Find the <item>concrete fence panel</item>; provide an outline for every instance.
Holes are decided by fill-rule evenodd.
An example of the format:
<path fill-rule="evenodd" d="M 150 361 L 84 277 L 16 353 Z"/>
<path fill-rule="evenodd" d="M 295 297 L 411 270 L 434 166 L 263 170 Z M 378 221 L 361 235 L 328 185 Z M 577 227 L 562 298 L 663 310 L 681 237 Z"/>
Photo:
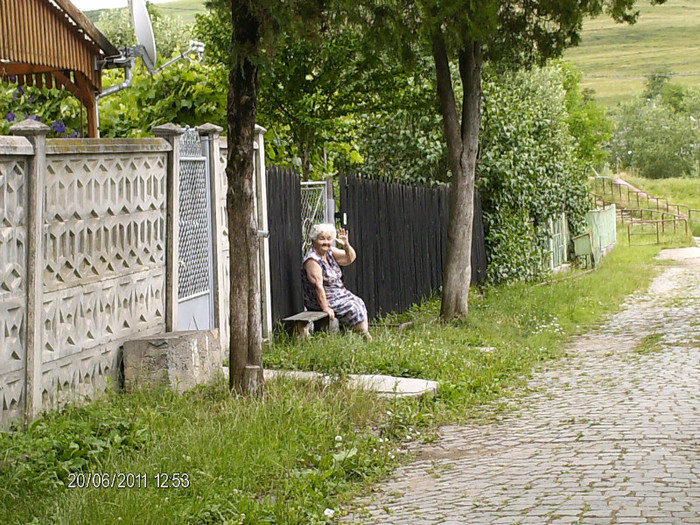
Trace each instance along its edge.
<path fill-rule="evenodd" d="M 26 401 L 25 391 L 26 355 L 25 335 L 23 331 L 26 326 L 27 280 L 27 185 L 28 157 L 32 156 L 34 151 L 29 141 L 23 137 L 8 137 L 0 136 L 0 423 L 21 419 Z"/>

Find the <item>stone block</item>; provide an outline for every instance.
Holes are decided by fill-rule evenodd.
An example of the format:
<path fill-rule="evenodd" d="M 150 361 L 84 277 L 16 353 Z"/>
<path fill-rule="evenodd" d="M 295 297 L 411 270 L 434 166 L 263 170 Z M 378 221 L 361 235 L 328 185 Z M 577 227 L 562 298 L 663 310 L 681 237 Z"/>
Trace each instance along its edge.
<path fill-rule="evenodd" d="M 125 342 L 123 346 L 124 378 L 126 390 L 131 390 L 145 385 L 160 384 L 168 385 L 181 393 L 198 385 L 214 381 L 221 373 L 221 348 L 217 330 L 173 332 L 145 337 Z"/>

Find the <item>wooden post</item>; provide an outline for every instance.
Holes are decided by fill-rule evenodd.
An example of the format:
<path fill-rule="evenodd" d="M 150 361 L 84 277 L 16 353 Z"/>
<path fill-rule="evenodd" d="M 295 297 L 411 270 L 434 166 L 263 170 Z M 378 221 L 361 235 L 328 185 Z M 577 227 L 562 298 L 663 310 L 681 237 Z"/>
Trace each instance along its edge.
<path fill-rule="evenodd" d="M 25 326 L 26 359 L 25 402 L 24 424 L 26 425 L 36 418 L 41 411 L 42 405 L 42 366 L 43 284 L 44 269 L 43 250 L 44 237 L 43 226 L 44 183 L 46 168 L 46 136 L 51 128 L 39 122 L 27 119 L 11 127 L 10 130 L 14 135 L 26 137 L 33 146 L 34 154 L 29 160 L 26 179 L 27 195 L 27 205 L 26 209 L 27 219 L 27 264 L 26 268 L 27 298 Z"/>
<path fill-rule="evenodd" d="M 168 141 L 172 148 L 168 155 L 167 167 L 166 198 L 166 264 L 165 287 L 165 320 L 166 332 L 176 331 L 178 324 L 178 272 L 179 256 L 178 252 L 179 236 L 179 182 L 180 160 L 180 139 L 185 130 L 174 124 L 164 124 L 153 129 L 155 135 Z"/>

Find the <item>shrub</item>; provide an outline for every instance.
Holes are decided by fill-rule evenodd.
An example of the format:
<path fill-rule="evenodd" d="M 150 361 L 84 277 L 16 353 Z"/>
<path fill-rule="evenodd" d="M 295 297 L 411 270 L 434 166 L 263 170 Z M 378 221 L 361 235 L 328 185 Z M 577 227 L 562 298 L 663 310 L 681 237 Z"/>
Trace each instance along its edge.
<path fill-rule="evenodd" d="M 547 226 L 550 219 L 565 211 L 568 217 L 570 230 L 575 234 L 581 230 L 588 205 L 584 164 L 576 153 L 576 142 L 570 131 L 563 69 L 557 65 L 491 77 L 484 84 L 484 112 L 480 163 L 478 167 L 478 186 L 482 198 L 489 265 L 487 280 L 493 282 L 535 278 L 543 273 L 547 252 Z"/>
<path fill-rule="evenodd" d="M 639 169 L 642 175 L 649 178 L 664 178 L 694 176 L 698 175 L 698 162 L 700 158 L 700 133 L 690 115 L 675 110 L 671 104 L 665 104 L 662 97 L 648 100 L 637 100 L 623 105 L 618 108 L 615 134 L 611 146 L 612 159 L 618 167 Z"/>
<path fill-rule="evenodd" d="M 208 122 L 226 127 L 226 72 L 222 67 L 193 62 L 182 61 L 167 68 L 155 76 L 151 76 L 142 68 L 136 70 L 131 87 L 104 98 L 100 103 L 101 117 L 101 133 L 103 137 L 134 137 L 151 135 L 153 127 L 166 123 L 195 126 Z M 111 84 L 120 82 L 119 73 L 111 73 Z"/>
<path fill-rule="evenodd" d="M 41 88 L 34 86 L 20 86 L 14 83 L 0 83 L 0 135 L 7 135 L 12 125 L 27 118 L 37 120 L 51 126 L 48 137 L 74 137 L 83 135 L 80 102 L 67 91 L 56 88 Z"/>

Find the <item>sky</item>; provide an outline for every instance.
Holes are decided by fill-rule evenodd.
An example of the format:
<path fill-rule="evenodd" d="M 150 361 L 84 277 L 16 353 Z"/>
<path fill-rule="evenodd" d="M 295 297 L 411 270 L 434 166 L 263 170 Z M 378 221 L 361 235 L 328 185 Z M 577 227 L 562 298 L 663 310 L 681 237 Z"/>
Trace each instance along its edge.
<path fill-rule="evenodd" d="M 100 9 L 111 8 L 127 7 L 128 3 L 128 0 L 71 0 L 74 5 L 82 11 L 96 10 Z M 153 3 L 164 3 L 173 0 L 149 0 Z"/>

